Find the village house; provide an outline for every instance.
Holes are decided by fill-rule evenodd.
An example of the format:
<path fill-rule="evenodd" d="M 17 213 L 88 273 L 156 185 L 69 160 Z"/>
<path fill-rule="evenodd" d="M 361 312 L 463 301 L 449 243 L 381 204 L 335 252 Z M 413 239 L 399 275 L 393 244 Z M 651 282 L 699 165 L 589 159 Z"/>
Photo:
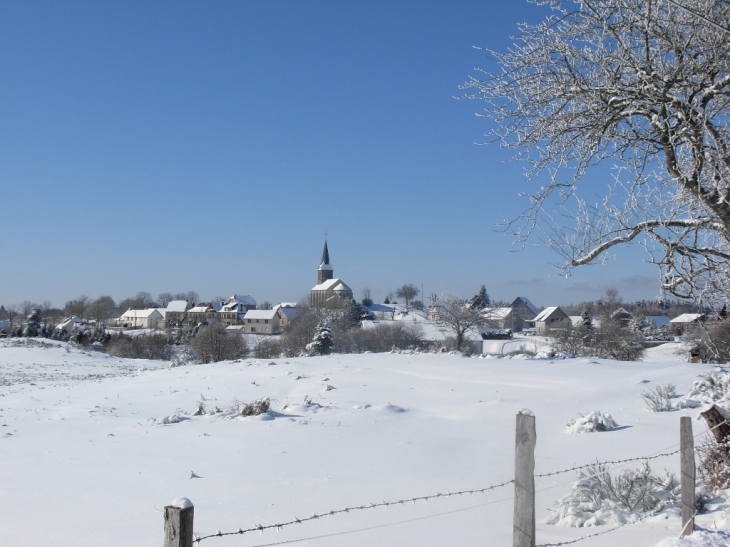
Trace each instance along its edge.
<path fill-rule="evenodd" d="M 164 319 L 156 308 L 149 308 L 151 309 L 139 310 L 127 310 L 123 315 L 118 318 L 117 323 L 120 326 L 126 328 L 141 328 L 152 329 L 157 328 L 158 323 Z"/>
<path fill-rule="evenodd" d="M 272 310 L 276 311 L 278 316 L 280 329 L 282 330 L 294 320 L 300 311 L 300 309 L 296 303 L 282 303 L 274 306 Z"/>
<path fill-rule="evenodd" d="M 258 334 L 279 334 L 280 328 L 278 310 L 253 310 L 247 311 L 244 317 L 244 332 Z"/>
<path fill-rule="evenodd" d="M 568 315 L 559 307 L 547 307 L 534 318 L 536 333 L 544 336 L 548 334 L 550 329 L 561 328 L 566 328 L 571 325 L 571 321 Z"/>
<path fill-rule="evenodd" d="M 532 323 L 538 314 L 540 313 L 537 307 L 526 297 L 517 297 L 510 305 L 523 320 L 530 323 L 526 326 L 534 326 Z"/>
<path fill-rule="evenodd" d="M 250 310 L 255 310 L 257 305 L 255 300 L 250 295 L 240 295 L 234 294 L 227 302 L 223 303 L 217 317 L 220 322 L 226 325 L 232 325 L 243 324 L 243 318 L 246 312 Z"/>
<path fill-rule="evenodd" d="M 168 303 L 164 313 L 165 323 L 167 327 L 176 327 L 181 325 L 185 319 L 187 311 L 191 308 L 190 304 L 185 300 L 173 300 Z"/>
<path fill-rule="evenodd" d="M 183 325 L 192 327 L 206 322 L 211 319 L 218 322 L 218 313 L 222 307 L 220 303 L 216 302 L 212 302 L 210 303 L 200 303 L 196 306 L 188 310 L 183 321 Z"/>
<path fill-rule="evenodd" d="M 524 321 L 516 308 L 508 307 L 501 307 L 499 308 L 487 308 L 482 312 L 484 319 L 484 323 L 487 328 L 509 330 L 512 332 L 519 332 L 523 330 Z"/>
<path fill-rule="evenodd" d="M 672 332 L 679 335 L 684 333 L 689 326 L 698 324 L 705 321 L 707 317 L 703 314 L 697 313 L 684 313 L 677 317 L 670 320 L 670 328 Z"/>

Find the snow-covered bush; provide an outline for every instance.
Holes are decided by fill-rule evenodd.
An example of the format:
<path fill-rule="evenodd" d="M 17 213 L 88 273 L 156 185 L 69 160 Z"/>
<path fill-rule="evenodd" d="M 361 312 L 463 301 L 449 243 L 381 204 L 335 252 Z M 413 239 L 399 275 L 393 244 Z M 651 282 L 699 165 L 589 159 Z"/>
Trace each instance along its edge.
<path fill-rule="evenodd" d="M 672 410 L 673 407 L 671 399 L 676 397 L 676 386 L 669 383 L 663 386 L 657 386 L 650 390 L 642 391 L 641 395 L 648 409 L 653 412 L 663 412 Z"/>
<path fill-rule="evenodd" d="M 618 425 L 614 420 L 610 414 L 599 411 L 593 411 L 583 415 L 578 418 L 572 419 L 566 424 L 567 428 L 567 433 L 586 433 L 599 431 L 606 431 L 618 427 Z"/>
<path fill-rule="evenodd" d="M 172 357 L 170 361 L 170 367 L 172 368 L 194 364 L 198 364 L 198 360 L 197 356 L 193 350 L 187 346 L 179 346 L 177 350 Z"/>
<path fill-rule="evenodd" d="M 621 524 L 635 520 L 647 512 L 660 510 L 669 503 L 676 501 L 679 494 L 679 484 L 673 474 L 667 473 L 665 477 L 660 477 L 654 474 L 649 464 L 645 462 L 640 469 L 625 470 L 613 480 L 605 465 L 597 464 L 580 471 L 578 480 L 573 484 L 571 493 L 557 502 L 551 510 L 552 514 L 544 521 L 548 524 L 576 527 L 598 526 L 606 524 Z"/>
<path fill-rule="evenodd" d="M 334 344 L 332 334 L 332 328 L 329 322 L 323 320 L 318 326 L 317 330 L 311 342 L 306 347 L 306 349 L 310 355 L 328 355 L 332 350 Z"/>

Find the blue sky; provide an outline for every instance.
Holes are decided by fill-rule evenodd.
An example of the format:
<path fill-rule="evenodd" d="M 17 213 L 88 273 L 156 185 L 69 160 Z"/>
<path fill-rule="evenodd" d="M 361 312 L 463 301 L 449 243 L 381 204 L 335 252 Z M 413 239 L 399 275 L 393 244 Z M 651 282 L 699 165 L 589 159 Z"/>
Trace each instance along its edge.
<path fill-rule="evenodd" d="M 607 266 L 577 270 L 571 278 L 555 277 L 557 256 L 539 244 L 518 252 L 513 240 L 494 230 L 499 221 L 518 215 L 526 203 L 518 194 L 529 189 L 519 164 L 504 162 L 510 156 L 496 146 L 475 146 L 489 127 L 475 115 L 483 107 L 476 101 L 458 101 L 459 86 L 478 67 L 491 67 L 484 53 L 471 46 L 507 47 L 519 21 L 539 21 L 544 11 L 524 2 L 369 1 L 145 2 L 5 2 L 0 4 L 0 243 L 0 304 L 49 300 L 57 306 L 81 294 L 120 299 L 144 290 L 154 294 L 195 290 L 204 298 L 242 293 L 273 302 L 299 300 L 313 284 L 326 230 L 336 276 L 344 279 L 358 295 L 367 286 L 377 298 L 405 283 L 423 284 L 425 294 L 448 292 L 470 297 L 484 283 L 492 297 L 510 299 L 521 294 L 544 306 L 598 298 L 611 285 L 627 300 L 658 295 L 657 274 L 640 251 L 628 249 Z"/>

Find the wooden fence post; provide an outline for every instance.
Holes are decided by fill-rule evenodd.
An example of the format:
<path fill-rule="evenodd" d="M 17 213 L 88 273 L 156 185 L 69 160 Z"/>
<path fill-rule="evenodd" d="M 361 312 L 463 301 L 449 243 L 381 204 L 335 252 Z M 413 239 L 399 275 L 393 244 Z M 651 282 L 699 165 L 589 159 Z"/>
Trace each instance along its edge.
<path fill-rule="evenodd" d="M 695 477 L 696 471 L 694 449 L 694 442 L 691 419 L 690 417 L 680 417 L 680 451 L 681 473 L 681 499 L 682 531 L 679 537 L 688 535 L 692 533 L 694 529 L 695 499 Z"/>
<path fill-rule="evenodd" d="M 536 435 L 535 416 L 528 410 L 523 410 L 516 416 L 515 473 L 515 488 L 513 526 L 513 547 L 535 547 L 535 492 L 534 471 L 535 463 L 534 454 L 536 442 Z"/>
<path fill-rule="evenodd" d="M 164 530 L 165 534 L 164 547 L 193 547 L 193 531 L 194 507 L 191 501 L 186 498 L 177 498 L 172 504 L 164 507 Z"/>

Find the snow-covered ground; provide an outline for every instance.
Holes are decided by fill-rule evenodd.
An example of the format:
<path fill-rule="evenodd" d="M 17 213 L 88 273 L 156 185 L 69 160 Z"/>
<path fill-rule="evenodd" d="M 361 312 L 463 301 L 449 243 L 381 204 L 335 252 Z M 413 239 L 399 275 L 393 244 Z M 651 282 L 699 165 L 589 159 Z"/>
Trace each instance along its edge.
<path fill-rule="evenodd" d="M 13 546 L 161 545 L 164 506 L 180 495 L 195 503 L 195 532 L 200 535 L 283 522 L 353 506 L 484 487 L 513 478 L 515 413 L 526 407 L 535 412 L 537 424 L 536 472 L 540 473 L 603 460 L 621 459 L 677 449 L 680 416 L 698 417 L 699 408 L 660 413 L 647 412 L 639 392 L 671 381 L 682 396 L 700 375 L 715 367 L 684 363 L 671 344 L 650 350 L 644 362 L 631 363 L 594 359 L 490 359 L 428 354 L 375 354 L 241 361 L 170 368 L 163 362 L 127 360 L 79 350 L 62 343 L 21 345 L 10 339 L 0 344 L 0 538 Z M 512 488 L 508 486 L 482 494 L 447 497 L 340 514 L 272 531 L 204 540 L 200 545 L 214 547 L 269 544 L 301 538 L 328 536 L 295 544 L 327 547 L 343 545 L 382 546 L 509 545 L 512 532 Z M 679 518 L 671 511 L 575 545 L 606 546 L 693 546 L 728 545 L 730 512 L 722 500 L 696 521 L 706 531 L 678 544 Z M 574 528 L 544 523 L 556 501 L 569 493 L 574 474 L 537 480 L 538 544 L 569 540 L 610 527 Z M 568 434 L 565 423 L 593 410 L 610 414 L 620 427 L 605 432 Z M 235 417 L 226 412 L 238 401 L 247 402 L 271 397 L 274 413 L 257 417 Z M 678 473 L 679 457 L 653 460 L 653 468 Z M 208 411 L 217 406 L 224 412 L 193 416 L 201 401 Z M 697 435 L 707 430 L 703 421 L 692 421 Z"/>

